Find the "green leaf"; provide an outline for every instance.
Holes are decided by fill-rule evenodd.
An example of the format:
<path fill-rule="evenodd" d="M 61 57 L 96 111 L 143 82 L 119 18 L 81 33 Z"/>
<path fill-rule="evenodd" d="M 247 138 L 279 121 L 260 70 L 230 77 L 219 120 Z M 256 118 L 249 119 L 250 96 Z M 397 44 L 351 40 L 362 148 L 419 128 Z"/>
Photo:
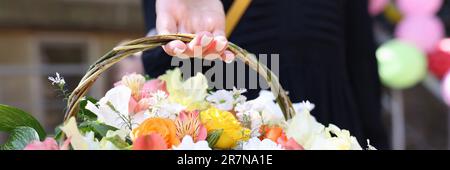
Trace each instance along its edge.
<path fill-rule="evenodd" d="M 92 112 L 89 110 L 85 108 L 88 102 L 95 104 L 97 103 L 97 100 L 93 98 L 89 97 L 86 97 L 86 98 L 80 101 L 80 109 L 78 114 L 78 118 L 79 118 L 81 122 L 90 120 L 91 121 L 97 120 L 97 116 Z"/>
<path fill-rule="evenodd" d="M 98 139 L 103 139 L 101 138 L 106 137 L 106 135 L 109 130 L 114 131 L 119 129 L 116 128 L 111 126 L 95 121 L 85 121 L 87 122 L 82 122 L 79 126 L 79 130 L 84 133 L 91 131 L 95 133 L 95 137 Z"/>
<path fill-rule="evenodd" d="M 38 140 L 39 140 L 39 136 L 37 132 L 32 128 L 30 127 L 21 126 L 12 130 L 8 139 L 4 145 L 0 146 L 0 150 L 23 150 L 27 145 L 33 141 Z"/>
<path fill-rule="evenodd" d="M 60 141 L 64 140 L 63 137 L 63 132 L 60 127 L 61 126 L 59 126 L 55 128 L 55 133 L 54 138 L 56 141 Z"/>
<path fill-rule="evenodd" d="M 130 146 L 127 142 L 123 140 L 117 135 L 114 135 L 116 136 L 105 138 L 105 139 L 109 141 L 113 144 L 118 148 L 121 149 L 125 149 L 129 147 Z"/>
<path fill-rule="evenodd" d="M 223 132 L 223 129 L 217 129 L 219 130 L 214 130 L 209 133 L 208 134 L 206 139 L 210 148 L 213 148 L 219 139 Z"/>
<path fill-rule="evenodd" d="M 20 126 L 24 126 L 33 128 L 38 134 L 40 139 L 44 140 L 46 136 L 46 134 L 42 126 L 41 125 L 34 117 L 27 113 L 19 109 L 9 106 L 0 104 L 0 131 L 3 131 L 11 133 L 11 131 L 15 129 Z"/>

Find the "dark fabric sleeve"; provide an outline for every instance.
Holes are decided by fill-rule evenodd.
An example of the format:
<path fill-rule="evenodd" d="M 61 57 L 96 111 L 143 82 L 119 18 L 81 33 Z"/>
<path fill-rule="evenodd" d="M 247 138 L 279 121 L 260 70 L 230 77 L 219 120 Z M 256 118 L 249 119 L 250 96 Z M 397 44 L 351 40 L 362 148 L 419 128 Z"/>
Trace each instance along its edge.
<path fill-rule="evenodd" d="M 165 73 L 165 72 L 172 67 L 170 67 L 171 57 L 165 53 L 161 47 L 160 47 L 150 50 L 144 51 L 142 55 L 142 59 L 144 67 L 145 73 L 149 75 L 150 77 L 155 78 Z M 156 20 L 155 4 L 155 0 L 143 0 L 142 3 L 146 30 L 147 32 L 154 28 L 155 28 Z"/>
<path fill-rule="evenodd" d="M 142 6 L 144 14 L 145 27 L 147 32 L 152 29 L 155 28 L 156 20 L 155 4 L 155 0 L 142 0 Z"/>
<path fill-rule="evenodd" d="M 365 137 L 370 140 L 372 145 L 380 149 L 388 149 L 389 147 L 385 130 L 382 122 L 381 107 L 381 101 L 380 97 L 381 93 L 381 87 L 378 75 L 377 64 L 375 53 L 375 44 L 373 35 L 372 22 L 371 18 L 368 13 L 368 6 L 367 1 L 355 0 L 346 0 L 346 58 L 347 66 L 354 97 L 361 120 Z M 367 142 L 365 141 L 358 141 L 363 145 Z"/>

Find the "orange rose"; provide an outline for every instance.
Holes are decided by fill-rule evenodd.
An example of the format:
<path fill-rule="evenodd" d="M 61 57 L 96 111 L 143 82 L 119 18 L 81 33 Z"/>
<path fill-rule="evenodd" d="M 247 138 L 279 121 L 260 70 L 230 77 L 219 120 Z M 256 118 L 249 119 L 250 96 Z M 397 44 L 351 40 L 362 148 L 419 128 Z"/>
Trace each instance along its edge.
<path fill-rule="evenodd" d="M 262 126 L 261 129 L 262 135 L 261 137 L 262 139 L 266 138 L 270 139 L 275 142 L 277 142 L 277 139 L 283 135 L 284 133 L 282 128 L 278 126 L 270 126 L 272 127 L 266 126 Z"/>
<path fill-rule="evenodd" d="M 180 142 L 176 135 L 176 128 L 175 124 L 172 120 L 168 119 L 160 118 L 150 118 L 141 123 L 143 124 L 141 124 L 138 128 L 133 129 L 132 134 L 133 140 L 134 140 L 142 136 L 149 135 L 153 133 L 158 133 L 163 138 L 167 145 L 167 148 L 172 148 L 173 145 L 178 145 Z"/>
<path fill-rule="evenodd" d="M 296 142 L 293 138 L 290 138 L 288 139 L 282 128 L 278 126 L 267 126 L 265 125 L 261 127 L 260 131 L 262 135 L 261 135 L 260 139 L 270 139 L 275 142 L 281 145 L 282 145 L 283 148 L 287 150 L 304 150 L 303 146 L 302 146 Z"/>

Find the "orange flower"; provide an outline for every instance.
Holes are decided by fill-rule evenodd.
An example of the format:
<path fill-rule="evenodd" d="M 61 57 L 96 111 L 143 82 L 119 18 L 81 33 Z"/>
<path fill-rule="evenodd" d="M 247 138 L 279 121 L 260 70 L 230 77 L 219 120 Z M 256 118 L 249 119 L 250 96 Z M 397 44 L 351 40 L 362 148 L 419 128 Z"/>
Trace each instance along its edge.
<path fill-rule="evenodd" d="M 282 128 L 278 126 L 262 126 L 261 129 L 262 139 L 266 138 L 270 139 L 275 142 L 277 142 L 277 139 L 283 135 L 284 133 Z"/>
<path fill-rule="evenodd" d="M 175 124 L 172 120 L 168 119 L 160 118 L 150 118 L 141 123 L 143 124 L 141 124 L 138 128 L 133 129 L 132 134 L 133 140 L 138 138 L 142 136 L 149 135 L 153 133 L 158 133 L 164 140 L 167 146 L 167 148 L 171 148 L 174 145 L 178 145 L 180 142 L 176 135 L 176 128 Z"/>
<path fill-rule="evenodd" d="M 262 135 L 260 136 L 261 140 L 264 139 L 270 139 L 275 142 L 281 145 L 282 145 L 283 148 L 287 150 L 303 150 L 304 148 L 300 145 L 292 138 L 290 138 L 288 139 L 284 132 L 282 128 L 278 126 L 267 126 L 265 125 L 261 127 L 260 131 Z"/>

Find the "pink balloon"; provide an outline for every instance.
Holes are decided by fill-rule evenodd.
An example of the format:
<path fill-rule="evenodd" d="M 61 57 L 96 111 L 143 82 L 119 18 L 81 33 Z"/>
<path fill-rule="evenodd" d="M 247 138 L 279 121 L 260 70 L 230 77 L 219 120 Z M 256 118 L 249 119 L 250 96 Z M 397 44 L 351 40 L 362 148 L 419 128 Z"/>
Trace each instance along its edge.
<path fill-rule="evenodd" d="M 444 78 L 441 85 L 442 94 L 443 100 L 444 100 L 446 104 L 450 106 L 450 72 L 448 72 Z"/>
<path fill-rule="evenodd" d="M 445 33 L 444 26 L 441 20 L 434 16 L 415 16 L 413 17 L 407 17 L 400 22 L 397 27 L 395 31 L 395 36 L 399 39 L 414 44 L 421 49 L 427 52 L 432 52 L 437 43 L 444 37 Z"/>
<path fill-rule="evenodd" d="M 370 0 L 369 3 L 369 13 L 373 16 L 377 15 L 383 11 L 388 3 L 389 3 L 389 0 Z"/>
<path fill-rule="evenodd" d="M 399 10 L 405 15 L 411 16 L 414 15 L 435 15 L 441 7 L 443 3 L 443 0 L 396 0 Z"/>

